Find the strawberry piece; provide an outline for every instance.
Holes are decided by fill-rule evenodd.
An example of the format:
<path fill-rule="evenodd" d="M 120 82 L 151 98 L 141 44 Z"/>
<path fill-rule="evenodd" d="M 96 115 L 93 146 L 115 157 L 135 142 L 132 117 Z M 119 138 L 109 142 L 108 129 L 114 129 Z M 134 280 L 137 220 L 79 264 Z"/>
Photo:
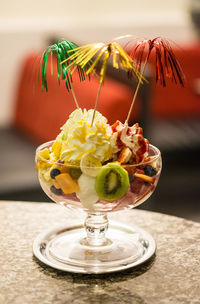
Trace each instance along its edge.
<path fill-rule="evenodd" d="M 130 184 L 131 192 L 136 193 L 134 194 L 139 194 L 143 185 L 144 185 L 144 181 L 140 178 L 134 176 L 133 182 Z"/>

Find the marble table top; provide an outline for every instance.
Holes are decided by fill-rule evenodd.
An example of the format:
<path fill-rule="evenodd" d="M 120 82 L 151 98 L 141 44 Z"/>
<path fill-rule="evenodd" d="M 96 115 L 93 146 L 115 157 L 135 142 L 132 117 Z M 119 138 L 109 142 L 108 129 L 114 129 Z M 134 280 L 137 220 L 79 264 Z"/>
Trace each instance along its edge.
<path fill-rule="evenodd" d="M 157 245 L 156 255 L 143 265 L 133 269 L 104 275 L 97 275 L 73 274 L 55 270 L 38 262 L 32 253 L 32 244 L 37 235 L 44 230 L 59 224 L 70 223 L 74 220 L 80 219 L 84 222 L 84 214 L 72 213 L 55 204 L 49 203 L 10 202 L 0 201 L 0 304 L 24 304 L 28 303 L 35 304 L 63 304 L 67 303 L 76 304 L 94 304 L 98 303 L 111 304 L 117 303 L 124 304 L 134 303 L 139 304 L 179 303 L 200 304 L 200 223 L 189 221 L 184 219 L 166 215 L 137 209 L 109 214 L 109 219 L 117 220 L 130 225 L 136 225 L 147 230 L 155 238 Z"/>

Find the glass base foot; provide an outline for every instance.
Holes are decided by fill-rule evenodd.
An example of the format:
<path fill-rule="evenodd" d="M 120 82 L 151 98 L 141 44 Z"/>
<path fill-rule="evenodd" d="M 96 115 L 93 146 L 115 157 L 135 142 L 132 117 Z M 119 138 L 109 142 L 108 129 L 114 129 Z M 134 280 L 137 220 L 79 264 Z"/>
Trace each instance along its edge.
<path fill-rule="evenodd" d="M 66 228 L 59 228 L 47 231 L 38 236 L 33 245 L 33 250 L 36 257 L 43 262 L 48 265 L 61 270 L 79 273 L 105 273 L 117 271 L 139 265 L 151 257 L 155 251 L 155 241 L 148 233 L 143 230 L 136 227 L 131 227 L 116 223 L 110 223 L 109 228 L 106 234 L 106 243 L 100 246 L 88 246 L 85 237 L 85 231 L 84 227 L 80 225 L 76 225 Z"/>
<path fill-rule="evenodd" d="M 123 233 L 120 234 L 119 231 L 113 229 L 107 235 L 107 244 L 99 247 L 97 246 L 90 246 L 84 245 L 84 239 L 80 239 L 80 234 L 76 230 L 57 237 L 50 242 L 47 249 L 50 255 L 54 258 L 63 263 L 78 267 L 84 268 L 88 271 L 94 271 L 98 272 L 102 269 L 107 268 L 111 269 L 114 267 L 122 265 L 126 265 L 135 261 L 143 255 L 143 247 L 139 241 L 138 243 L 138 234 L 133 235 L 131 236 L 125 237 Z"/>

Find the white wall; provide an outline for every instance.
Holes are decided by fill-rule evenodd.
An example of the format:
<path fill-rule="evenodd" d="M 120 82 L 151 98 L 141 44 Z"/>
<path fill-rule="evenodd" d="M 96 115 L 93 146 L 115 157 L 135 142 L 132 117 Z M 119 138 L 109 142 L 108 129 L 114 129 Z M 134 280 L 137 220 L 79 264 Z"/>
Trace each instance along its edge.
<path fill-rule="evenodd" d="M 28 16 L 36 16 L 40 17 L 49 16 L 53 17 L 54 16 L 64 17 L 71 16 L 75 17 L 76 16 L 84 19 L 91 16 L 92 13 L 97 19 L 103 14 L 111 15 L 116 14 L 123 14 L 129 12 L 139 12 L 143 13 L 145 10 L 150 12 L 157 11 L 162 10 L 160 11 L 184 10 L 188 4 L 188 0 L 169 0 L 165 1 L 159 0 L 139 0 L 141 1 L 127 0 L 120 1 L 114 0 L 102 0 L 98 1 L 94 0 L 78 0 L 74 1 L 60 0 L 55 1 L 49 0 L 15 0 L 11 1 L 5 0 L 1 0 L 0 5 L 0 16 L 12 17 L 16 18 Z"/>
<path fill-rule="evenodd" d="M 0 95 L 1 101 L 0 122 L 0 126 L 4 126 L 8 125 L 12 119 L 12 113 L 14 98 L 17 86 L 17 75 L 20 70 L 22 60 L 26 53 L 36 50 L 45 48 L 48 38 L 54 35 L 59 38 L 63 37 L 78 43 L 83 43 L 101 41 L 108 41 L 114 37 L 128 33 L 150 38 L 161 35 L 174 40 L 179 43 L 187 42 L 194 39 L 194 34 L 191 24 L 188 12 L 189 0 L 170 0 L 166 1 L 152 0 L 142 0 L 138 1 L 128 0 L 119 1 L 107 0 L 96 1 L 86 0 L 78 0 L 74 1 L 60 0 L 55 1 L 49 0 L 0 0 L 0 41 L 1 45 L 0 68 Z"/>

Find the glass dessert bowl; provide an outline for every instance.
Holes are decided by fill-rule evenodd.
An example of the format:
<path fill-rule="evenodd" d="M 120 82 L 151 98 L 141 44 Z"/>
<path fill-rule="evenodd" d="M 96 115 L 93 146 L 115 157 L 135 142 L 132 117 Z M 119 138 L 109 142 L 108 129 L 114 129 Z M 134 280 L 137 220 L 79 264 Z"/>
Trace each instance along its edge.
<path fill-rule="evenodd" d="M 55 202 L 66 208 L 72 208 L 84 210 L 87 214 L 84 224 L 74 226 L 69 229 L 63 229 L 50 240 L 47 248 L 49 259 L 66 266 L 63 268 L 57 268 L 82 273 L 102 273 L 115 271 L 128 268 L 141 260 L 144 255 L 145 248 L 144 244 L 145 242 L 139 230 L 117 223 L 113 224 L 109 224 L 107 217 L 108 212 L 119 211 L 134 208 L 148 199 L 155 189 L 159 180 L 162 164 L 160 150 L 152 145 L 148 145 L 148 154 L 143 161 L 135 164 L 121 163 L 118 161 L 107 161 L 101 164 L 96 162 L 91 153 L 83 156 L 79 165 L 75 162 L 70 164 L 60 160 L 54 161 L 49 157 L 53 146 L 55 150 L 56 141 L 52 141 L 39 146 L 36 152 L 36 165 L 41 186 L 45 193 Z"/>

